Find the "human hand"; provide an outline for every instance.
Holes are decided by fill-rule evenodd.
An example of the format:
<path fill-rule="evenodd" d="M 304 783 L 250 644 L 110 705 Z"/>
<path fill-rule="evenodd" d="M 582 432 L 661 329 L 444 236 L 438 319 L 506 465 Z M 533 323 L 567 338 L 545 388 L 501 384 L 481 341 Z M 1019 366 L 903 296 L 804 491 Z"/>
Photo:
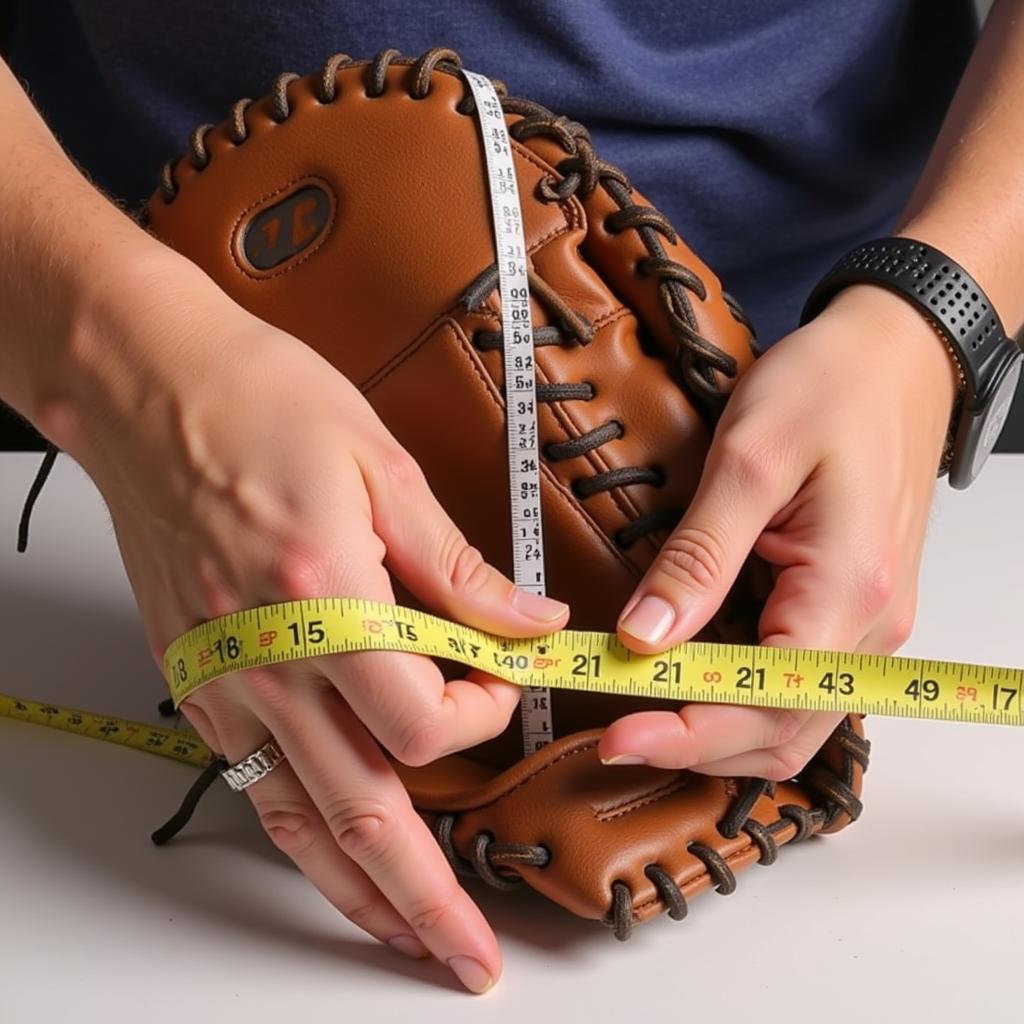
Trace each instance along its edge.
<path fill-rule="evenodd" d="M 90 472 L 107 503 L 122 556 L 157 664 L 170 640 L 200 622 L 240 609 L 287 600 L 336 595 L 395 601 L 388 569 L 436 613 L 499 635 L 525 637 L 560 630 L 568 618 L 567 605 L 521 591 L 471 547 L 432 495 L 420 468 L 390 434 L 358 389 L 312 349 L 244 311 L 184 260 L 164 265 L 113 312 L 104 351 L 131 350 L 136 357 L 93 377 L 110 382 L 94 396 L 91 416 L 54 405 L 40 425 Z M 408 765 L 421 765 L 497 735 L 506 727 L 519 700 L 519 688 L 477 670 L 448 683 L 429 657 L 397 652 L 373 651 L 325 656 L 225 675 L 192 694 L 181 707 L 207 744 L 234 764 L 275 736 L 288 760 L 247 790 L 267 834 L 332 904 L 361 928 L 412 957 L 433 954 L 449 964 L 467 987 L 480 992 L 500 976 L 500 952 L 492 929 L 461 886 L 380 747 Z"/>
<path fill-rule="evenodd" d="M 955 365 L 937 334 L 908 302 L 878 286 L 860 285 L 844 289 L 815 320 L 772 346 L 739 382 L 717 427 L 697 493 L 691 505 L 624 608 L 618 624 L 619 639 L 638 653 L 657 653 L 692 637 L 716 612 L 751 549 L 772 565 L 775 582 L 758 624 L 761 644 L 891 654 L 909 637 L 915 615 L 920 558 L 939 463 L 956 389 Z M 679 710 L 638 712 L 616 720 L 604 731 L 598 748 L 605 763 L 647 763 L 708 773 L 786 780 L 804 768 L 844 715 L 690 702 Z M 652 601 L 631 618 L 642 595 Z"/>

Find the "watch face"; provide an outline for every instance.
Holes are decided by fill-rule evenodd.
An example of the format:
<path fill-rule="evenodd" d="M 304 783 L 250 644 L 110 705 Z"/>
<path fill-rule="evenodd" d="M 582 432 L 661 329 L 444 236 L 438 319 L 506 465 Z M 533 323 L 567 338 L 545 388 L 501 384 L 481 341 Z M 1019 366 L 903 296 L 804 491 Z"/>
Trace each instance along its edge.
<path fill-rule="evenodd" d="M 1021 372 L 1021 359 L 1019 356 L 1010 364 L 989 404 L 989 408 L 981 424 L 979 424 L 980 436 L 971 467 L 971 477 L 975 477 L 997 441 L 1004 426 L 1012 404 Z"/>

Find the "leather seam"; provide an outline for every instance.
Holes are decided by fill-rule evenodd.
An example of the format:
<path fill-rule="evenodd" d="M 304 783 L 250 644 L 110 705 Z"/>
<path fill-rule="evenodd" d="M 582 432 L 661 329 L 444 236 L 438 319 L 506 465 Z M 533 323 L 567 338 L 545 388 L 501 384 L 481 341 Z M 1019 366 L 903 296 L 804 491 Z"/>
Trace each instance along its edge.
<path fill-rule="evenodd" d="M 606 810 L 599 810 L 592 808 L 595 820 L 602 822 L 611 821 L 655 803 L 687 787 L 688 783 L 686 776 L 681 776 L 639 797 L 632 797 L 617 804 L 613 804 Z"/>
<path fill-rule="evenodd" d="M 363 384 L 359 385 L 359 390 L 366 396 L 421 349 L 424 344 L 439 330 L 451 330 L 458 334 L 462 333 L 448 314 L 444 314 L 441 319 L 431 325 L 411 342 L 387 364 L 374 372 Z"/>
<path fill-rule="evenodd" d="M 532 771 L 527 777 L 521 780 L 509 789 L 503 792 L 485 804 L 478 804 L 472 808 L 459 813 L 477 812 L 492 807 L 509 797 L 519 789 L 532 782 L 545 772 L 567 758 L 581 754 L 596 748 L 597 739 L 568 751 L 564 751 L 553 760 Z"/>
<path fill-rule="evenodd" d="M 483 390 L 492 400 L 496 408 L 504 413 L 504 407 L 493 380 L 472 353 L 469 342 L 460 325 L 449 316 L 429 329 L 407 348 L 401 358 L 392 363 L 385 373 L 361 386 L 360 390 L 367 395 L 422 347 L 439 329 L 450 331 L 458 342 L 460 350 L 471 368 L 483 385 Z M 635 573 L 635 569 L 610 540 L 605 532 L 582 507 L 576 498 L 561 482 L 550 468 L 542 463 L 540 469 L 551 486 L 555 495 L 566 505 L 569 510 L 582 520 L 593 534 L 622 565 Z"/>
<path fill-rule="evenodd" d="M 461 301 L 457 303 L 441 314 L 409 342 L 405 349 L 393 356 L 391 360 L 376 368 L 358 387 L 365 394 L 388 375 L 392 370 L 403 362 L 427 340 L 437 328 L 438 324 L 446 321 L 457 326 L 456 317 L 463 307 Z M 529 249 L 530 254 L 555 236 L 567 233 L 570 227 L 559 227 L 551 232 Z M 500 313 L 489 305 L 490 296 L 478 312 L 482 313 L 486 312 L 500 318 Z M 378 380 L 377 375 L 381 375 Z"/>

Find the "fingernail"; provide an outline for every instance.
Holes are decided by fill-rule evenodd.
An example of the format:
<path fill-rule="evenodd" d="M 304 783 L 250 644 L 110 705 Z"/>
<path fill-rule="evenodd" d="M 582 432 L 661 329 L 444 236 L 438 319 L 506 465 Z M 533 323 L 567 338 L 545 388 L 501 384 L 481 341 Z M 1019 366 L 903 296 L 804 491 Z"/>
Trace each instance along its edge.
<path fill-rule="evenodd" d="M 638 639 L 648 643 L 657 643 L 666 635 L 675 621 L 676 615 L 674 607 L 662 598 L 655 595 L 645 595 L 634 607 L 619 624 L 622 629 Z"/>
<path fill-rule="evenodd" d="M 516 587 L 513 592 L 511 601 L 512 607 L 521 613 L 533 619 L 544 622 L 553 620 L 561 616 L 568 607 L 565 603 Z"/>
<path fill-rule="evenodd" d="M 411 935 L 407 934 L 400 934 L 388 940 L 388 945 L 404 955 L 414 959 L 422 959 L 430 955 L 429 951 L 418 939 Z"/>
<path fill-rule="evenodd" d="M 608 759 L 601 758 L 602 764 L 608 765 L 648 764 L 647 759 L 641 755 L 627 754 L 621 754 Z"/>
<path fill-rule="evenodd" d="M 494 984 L 494 979 L 479 961 L 468 956 L 459 955 L 451 957 L 447 961 L 449 966 L 468 989 L 478 994 L 485 992 Z"/>

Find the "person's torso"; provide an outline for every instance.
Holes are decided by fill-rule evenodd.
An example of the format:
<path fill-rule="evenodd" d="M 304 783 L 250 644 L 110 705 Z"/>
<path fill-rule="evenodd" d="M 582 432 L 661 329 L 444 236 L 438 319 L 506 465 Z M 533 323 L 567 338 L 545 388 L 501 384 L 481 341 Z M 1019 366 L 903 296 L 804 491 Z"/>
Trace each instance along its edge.
<path fill-rule="evenodd" d="M 794 327 L 802 299 L 831 261 L 856 242 L 890 229 L 925 159 L 977 34 L 972 0 L 936 5 L 929 0 L 738 0 L 702 5 L 666 0 L 435 0 L 427 5 L 400 0 L 327 0 L 307 4 L 182 0 L 169 7 L 143 7 L 120 0 L 20 0 L 10 57 L 56 134 L 97 185 L 132 205 L 152 192 L 161 162 L 184 151 L 186 135 L 199 123 L 223 119 L 236 98 L 262 95 L 280 70 L 308 73 L 335 51 L 362 59 L 391 46 L 411 56 L 439 43 L 457 49 L 467 67 L 506 81 L 512 94 L 531 98 L 588 126 L 600 157 L 623 168 L 747 307 L 765 344 Z"/>

